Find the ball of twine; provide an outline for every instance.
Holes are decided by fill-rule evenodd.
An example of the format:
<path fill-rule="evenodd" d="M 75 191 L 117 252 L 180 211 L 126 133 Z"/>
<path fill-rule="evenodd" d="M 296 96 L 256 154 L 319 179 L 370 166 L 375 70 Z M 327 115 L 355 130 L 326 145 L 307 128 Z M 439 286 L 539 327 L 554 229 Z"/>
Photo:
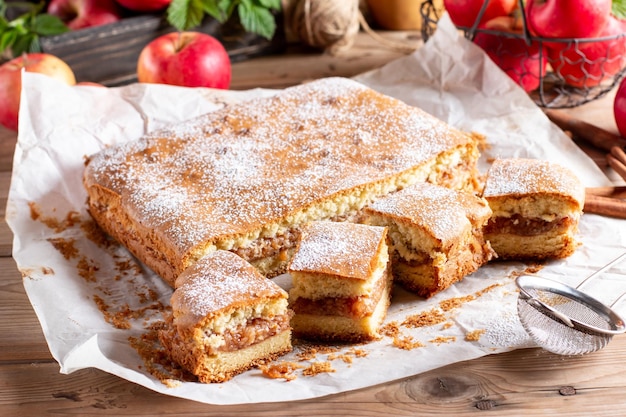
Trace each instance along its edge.
<path fill-rule="evenodd" d="M 351 47 L 359 30 L 359 0 L 296 0 L 292 7 L 290 19 L 287 23 L 300 40 L 311 46 L 323 49 L 334 55 Z"/>

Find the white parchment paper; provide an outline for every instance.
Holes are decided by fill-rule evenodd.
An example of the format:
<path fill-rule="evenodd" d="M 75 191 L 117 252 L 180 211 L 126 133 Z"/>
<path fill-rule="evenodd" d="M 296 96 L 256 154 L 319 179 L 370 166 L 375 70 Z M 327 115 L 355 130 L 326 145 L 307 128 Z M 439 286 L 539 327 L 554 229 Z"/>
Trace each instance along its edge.
<path fill-rule="evenodd" d="M 162 319 L 158 305 L 168 305 L 171 289 L 146 268 L 120 273 L 120 262 L 136 262 L 124 249 L 116 245 L 104 248 L 88 238 L 84 225 L 89 222 L 81 179 L 85 157 L 110 145 L 138 138 L 145 133 L 222 107 L 228 103 L 276 93 L 270 90 L 226 91 L 137 84 L 119 88 L 69 87 L 41 75 L 25 73 L 19 131 L 6 219 L 14 234 L 14 257 L 25 278 L 24 287 L 39 319 L 48 344 L 63 373 L 94 367 L 162 393 L 207 403 L 224 404 L 297 400 L 342 392 L 414 375 L 456 362 L 533 346 L 520 324 L 516 312 L 517 293 L 513 277 L 527 266 L 521 263 L 492 263 L 432 299 L 424 300 L 398 289 L 385 322 L 402 323 L 408 316 L 436 309 L 445 316 L 445 322 L 419 329 L 400 325 L 401 335 L 424 345 L 407 351 L 394 346 L 390 337 L 359 347 L 366 355 L 354 355 L 351 362 L 320 355 L 312 361 L 330 361 L 334 371 L 310 377 L 297 370 L 295 380 L 269 379 L 255 368 L 223 384 L 176 383 L 167 385 L 149 372 L 130 340 L 140 338 L 152 324 Z M 447 16 L 441 20 L 437 32 L 423 48 L 380 69 L 355 78 L 377 90 L 416 105 L 462 129 L 486 134 L 490 147 L 483 156 L 481 164 L 485 170 L 489 158 L 521 156 L 556 161 L 573 169 L 587 186 L 610 185 L 608 178 L 557 128 L 553 126 L 532 101 L 475 46 L 458 35 Z M 539 274 L 574 284 L 621 253 L 626 245 L 626 221 L 585 214 L 580 225 L 581 248 L 568 259 L 548 263 Z M 593 295 L 608 303 L 613 295 L 625 290 L 626 267 L 616 267 L 588 288 Z M 112 325 L 111 315 L 138 312 L 127 328 Z M 443 311 L 440 302 L 470 296 L 459 307 Z M 275 279 L 286 288 L 289 284 L 288 274 Z M 283 358 L 287 361 L 300 361 L 295 352 Z M 69 244 L 71 250 L 59 250 L 59 243 Z M 351 347 L 342 347 L 340 351 L 351 356 Z M 465 340 L 467 334 L 479 335 L 473 340 Z"/>

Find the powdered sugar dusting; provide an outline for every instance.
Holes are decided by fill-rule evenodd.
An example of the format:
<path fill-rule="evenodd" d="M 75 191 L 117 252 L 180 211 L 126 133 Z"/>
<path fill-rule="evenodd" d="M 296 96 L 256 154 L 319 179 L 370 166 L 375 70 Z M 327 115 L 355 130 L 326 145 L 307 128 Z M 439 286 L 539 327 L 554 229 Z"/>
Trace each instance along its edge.
<path fill-rule="evenodd" d="M 385 238 L 386 232 L 384 227 L 359 224 L 324 221 L 310 223 L 303 231 L 299 246 L 290 263 L 289 270 L 303 272 L 315 272 L 352 278 L 365 279 L 369 278 L 373 262 L 379 253 L 379 249 Z"/>
<path fill-rule="evenodd" d="M 551 162 L 532 159 L 517 158 L 495 160 L 489 170 L 483 194 L 485 198 L 507 195 L 520 195 L 538 193 L 569 194 L 581 204 L 584 200 L 584 187 L 575 174 L 566 168 Z"/>
<path fill-rule="evenodd" d="M 201 259 L 181 274 L 177 280 L 177 288 L 172 297 L 171 303 L 173 310 L 179 314 L 187 314 L 194 318 L 200 318 L 212 313 L 217 313 L 226 308 L 252 302 L 256 302 L 263 297 L 286 297 L 286 293 L 274 282 L 265 278 L 253 267 L 237 255 L 226 251 L 216 251 Z"/>
<path fill-rule="evenodd" d="M 427 183 L 419 183 L 387 196 L 373 203 L 368 209 L 372 212 L 391 216 L 428 231 L 435 239 L 446 242 L 454 239 L 471 228 L 474 222 L 480 224 L 488 219 L 490 212 L 485 201 L 470 194 Z"/>
<path fill-rule="evenodd" d="M 99 184 L 120 195 L 125 206 L 138 223 L 155 230 L 162 240 L 184 252 L 198 244 L 228 235 L 238 235 L 257 230 L 261 224 L 280 219 L 323 198 L 331 197 L 350 189 L 384 179 L 420 165 L 444 151 L 468 143 L 471 139 L 422 111 L 377 93 L 356 82 L 341 78 L 328 78 L 288 89 L 273 97 L 252 100 L 228 107 L 122 146 L 108 149 L 94 156 L 86 171 L 86 185 Z"/>

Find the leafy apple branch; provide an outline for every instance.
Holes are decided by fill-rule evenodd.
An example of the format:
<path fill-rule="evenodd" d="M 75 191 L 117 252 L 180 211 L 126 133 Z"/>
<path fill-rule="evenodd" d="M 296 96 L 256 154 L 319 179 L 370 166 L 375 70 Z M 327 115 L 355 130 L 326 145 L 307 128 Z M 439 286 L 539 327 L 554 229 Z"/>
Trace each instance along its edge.
<path fill-rule="evenodd" d="M 223 23 L 230 19 L 235 11 L 243 28 L 248 32 L 257 34 L 268 39 L 272 38 L 276 29 L 276 23 L 273 12 L 281 10 L 281 0 L 172 0 L 167 10 L 167 22 L 180 31 L 189 30 L 200 25 L 205 16 L 208 15 Z"/>
<path fill-rule="evenodd" d="M 7 58 L 18 56 L 26 52 L 38 52 L 41 50 L 39 38 L 43 36 L 51 36 L 66 32 L 68 28 L 59 18 L 43 12 L 46 4 L 45 1 L 35 3 L 23 1 L 19 2 L 8 2 L 0 0 L 0 53 Z M 8 16 L 10 11 L 20 14 L 13 19 Z"/>

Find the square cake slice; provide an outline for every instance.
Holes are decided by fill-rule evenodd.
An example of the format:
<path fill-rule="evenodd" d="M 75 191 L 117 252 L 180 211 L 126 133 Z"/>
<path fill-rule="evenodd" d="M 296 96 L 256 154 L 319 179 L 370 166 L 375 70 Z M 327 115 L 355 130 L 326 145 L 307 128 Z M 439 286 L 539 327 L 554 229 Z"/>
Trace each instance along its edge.
<path fill-rule="evenodd" d="M 242 372 L 292 350 L 290 320 L 292 314 L 288 307 L 288 295 L 281 287 L 263 276 L 250 264 L 232 252 L 216 251 L 203 258 L 182 273 L 176 281 L 176 289 L 171 297 L 172 315 L 172 327 L 160 332 L 160 340 L 171 358 L 183 368 L 198 377 L 201 382 L 223 382 Z"/>
<path fill-rule="evenodd" d="M 389 255 L 386 240 L 387 232 L 385 228 L 345 222 L 318 221 L 310 223 L 303 231 L 299 244 L 289 266 L 289 272 L 292 276 L 293 286 L 289 294 L 291 307 L 295 313 L 291 323 L 295 336 L 313 340 L 330 341 L 363 342 L 380 338 L 379 327 L 383 321 L 390 303 L 392 280 L 392 276 L 388 266 Z"/>
<path fill-rule="evenodd" d="M 485 234 L 500 259 L 537 260 L 552 258 L 563 258 L 572 254 L 579 245 L 576 235 L 584 204 L 585 192 L 584 186 L 573 172 L 562 166 L 548 161 L 520 158 L 496 159 L 489 169 L 482 195 L 488 202 L 493 212 L 492 218 L 485 229 Z"/>
<path fill-rule="evenodd" d="M 377 201 L 365 209 L 367 223 L 388 228 L 392 249 L 392 260 L 394 280 L 410 291 L 424 297 L 429 297 L 447 288 L 467 275 L 475 271 L 493 257 L 494 253 L 488 242 L 484 239 L 482 229 L 489 219 L 491 211 L 486 201 L 470 193 L 458 191 L 427 183 L 422 183 L 404 189 Z"/>

